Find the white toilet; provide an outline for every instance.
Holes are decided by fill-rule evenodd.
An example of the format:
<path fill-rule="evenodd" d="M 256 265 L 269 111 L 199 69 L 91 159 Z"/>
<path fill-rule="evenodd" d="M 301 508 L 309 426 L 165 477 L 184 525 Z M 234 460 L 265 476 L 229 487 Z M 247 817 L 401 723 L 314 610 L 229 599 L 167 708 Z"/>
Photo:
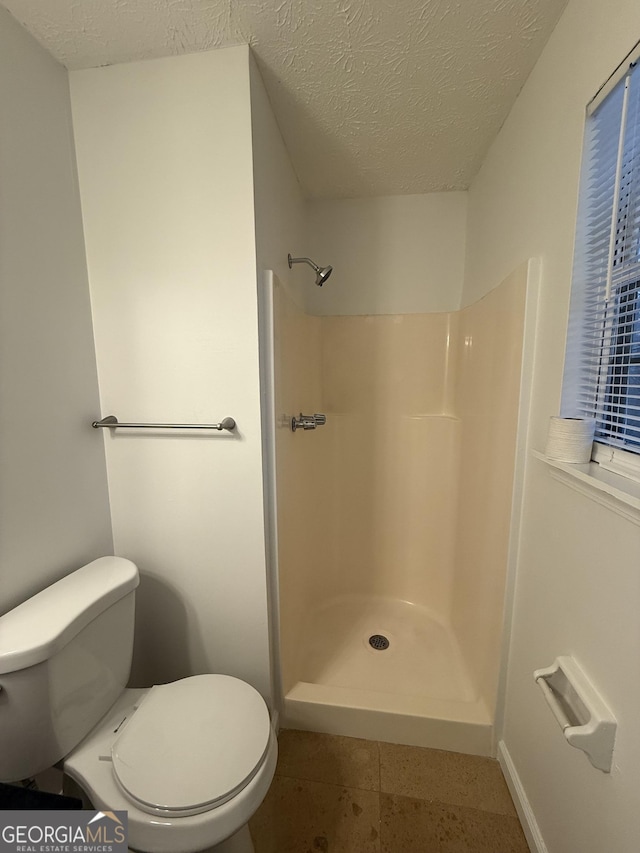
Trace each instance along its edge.
<path fill-rule="evenodd" d="M 247 822 L 264 799 L 276 769 L 277 743 L 265 702 L 255 689 L 239 679 L 223 675 L 199 675 L 149 689 L 127 689 L 133 647 L 135 590 L 139 582 L 138 568 L 129 560 L 105 556 L 79 569 L 0 618 L 0 781 L 10 782 L 29 777 L 61 761 L 64 772 L 80 786 L 96 810 L 127 810 L 130 849 L 144 853 L 194 853 L 205 850 L 220 853 L 253 853 Z"/>

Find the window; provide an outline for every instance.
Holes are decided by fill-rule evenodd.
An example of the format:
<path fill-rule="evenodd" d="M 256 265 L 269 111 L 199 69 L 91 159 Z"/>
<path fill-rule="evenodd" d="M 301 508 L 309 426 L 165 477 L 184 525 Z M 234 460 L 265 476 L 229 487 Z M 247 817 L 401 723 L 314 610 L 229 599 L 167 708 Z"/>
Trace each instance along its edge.
<path fill-rule="evenodd" d="M 640 65 L 627 61 L 623 69 L 594 100 L 588 109 L 574 263 L 570 317 L 563 392 L 563 413 L 569 415 L 596 418 L 596 439 L 594 460 L 627 476 L 640 476 Z"/>

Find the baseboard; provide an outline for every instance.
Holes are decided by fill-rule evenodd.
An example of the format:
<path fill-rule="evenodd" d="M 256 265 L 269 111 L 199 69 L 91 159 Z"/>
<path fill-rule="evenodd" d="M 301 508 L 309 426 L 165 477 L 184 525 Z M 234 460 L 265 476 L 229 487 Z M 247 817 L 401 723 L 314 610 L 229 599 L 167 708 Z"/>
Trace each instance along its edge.
<path fill-rule="evenodd" d="M 280 725 L 280 713 L 278 709 L 274 708 L 271 712 L 271 724 L 272 728 L 277 735 L 279 733 Z"/>
<path fill-rule="evenodd" d="M 504 741 L 500 740 L 498 746 L 498 760 L 500 764 L 517 811 L 527 842 L 532 853 L 549 853 L 526 795 L 519 776 Z"/>

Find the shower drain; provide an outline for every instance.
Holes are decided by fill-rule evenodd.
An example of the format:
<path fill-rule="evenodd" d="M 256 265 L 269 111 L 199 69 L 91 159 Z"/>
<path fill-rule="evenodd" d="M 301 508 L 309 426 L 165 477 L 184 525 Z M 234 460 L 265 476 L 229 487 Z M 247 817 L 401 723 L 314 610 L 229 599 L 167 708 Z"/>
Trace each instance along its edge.
<path fill-rule="evenodd" d="M 376 650 L 386 650 L 389 646 L 389 641 L 387 637 L 383 635 L 379 634 L 373 634 L 369 639 L 369 643 L 372 648 Z"/>

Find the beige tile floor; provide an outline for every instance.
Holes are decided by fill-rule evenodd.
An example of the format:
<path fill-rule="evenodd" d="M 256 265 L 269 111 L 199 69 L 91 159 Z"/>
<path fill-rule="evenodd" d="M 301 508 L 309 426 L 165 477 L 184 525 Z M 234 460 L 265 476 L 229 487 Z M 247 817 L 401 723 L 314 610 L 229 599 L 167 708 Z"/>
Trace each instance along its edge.
<path fill-rule="evenodd" d="M 279 737 L 279 759 L 275 777 L 265 801 L 249 824 L 257 853 L 528 853 L 528 847 L 498 763 L 492 759 L 434 750 L 299 731 L 282 730 Z"/>

